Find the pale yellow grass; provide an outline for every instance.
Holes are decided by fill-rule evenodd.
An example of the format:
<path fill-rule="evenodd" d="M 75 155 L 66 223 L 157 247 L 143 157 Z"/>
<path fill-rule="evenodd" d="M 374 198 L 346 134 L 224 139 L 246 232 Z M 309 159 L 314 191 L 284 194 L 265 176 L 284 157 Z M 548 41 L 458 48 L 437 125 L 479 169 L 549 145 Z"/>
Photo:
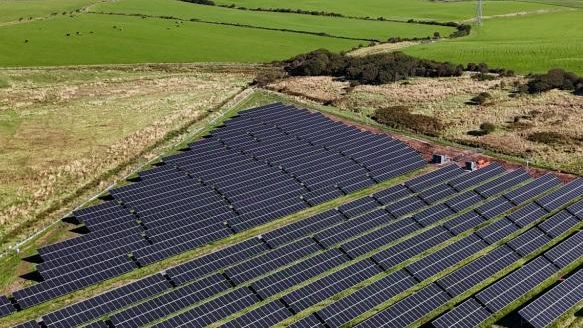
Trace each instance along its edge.
<path fill-rule="evenodd" d="M 206 115 L 208 111 L 241 91 L 254 77 L 249 73 L 212 73 L 207 70 L 186 72 L 182 70 L 174 72 L 163 70 L 136 71 L 124 70 L 89 73 L 87 77 L 80 73 L 78 79 L 60 79 L 49 75 L 72 74 L 65 71 L 38 72 L 34 71 L 1 71 L 12 86 L 0 90 L 0 182 L 0 244 L 6 246 L 54 220 L 72 206 L 62 206 L 89 185 L 95 190 L 102 189 L 129 170 L 128 164 L 156 156 L 155 148 L 173 133 L 189 127 Z"/>
<path fill-rule="evenodd" d="M 422 43 L 415 41 L 402 41 L 404 42 L 390 43 L 381 43 L 366 47 L 359 48 L 355 50 L 348 53 L 348 55 L 358 57 L 377 54 L 388 53 L 394 52 L 410 46 L 416 45 Z"/>

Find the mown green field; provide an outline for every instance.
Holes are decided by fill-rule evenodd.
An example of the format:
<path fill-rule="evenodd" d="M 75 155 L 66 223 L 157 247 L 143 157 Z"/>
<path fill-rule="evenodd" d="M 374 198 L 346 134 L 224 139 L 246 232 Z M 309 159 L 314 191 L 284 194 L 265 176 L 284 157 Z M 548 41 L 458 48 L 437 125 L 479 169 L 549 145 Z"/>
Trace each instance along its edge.
<path fill-rule="evenodd" d="M 560 67 L 583 74 L 583 35 L 582 31 L 583 11 L 569 11 L 556 13 L 487 20 L 483 26 L 474 30 L 471 36 L 454 40 L 445 41 L 428 45 L 420 45 L 404 50 L 409 54 L 426 58 L 464 63 L 473 62 L 485 62 L 493 66 L 510 68 L 522 73 L 535 72 L 542 72 L 554 67 Z"/>
<path fill-rule="evenodd" d="M 345 40 L 301 34 L 189 22 L 177 24 L 172 20 L 90 14 L 85 14 L 72 17 L 64 17 L 9 26 L 0 28 L 0 66 L 30 66 L 117 63 L 174 62 L 267 62 L 277 59 L 283 59 L 304 52 L 323 47 L 336 51 L 347 49 L 359 45 L 359 41 Z"/>
<path fill-rule="evenodd" d="M 17 21 L 21 18 L 25 21 L 34 18 L 48 16 L 54 13 L 62 14 L 62 12 L 68 12 L 76 10 L 97 2 L 100 0 L 0 0 L 0 24 L 8 22 Z"/>
<path fill-rule="evenodd" d="M 158 16 L 163 15 L 177 17 L 188 20 L 194 18 L 207 21 L 248 25 L 279 29 L 288 29 L 297 31 L 318 32 L 323 32 L 330 35 L 355 38 L 385 40 L 389 38 L 398 36 L 407 38 L 432 36 L 434 32 L 438 32 L 445 37 L 456 30 L 448 27 L 394 22 L 371 21 L 352 19 L 305 15 L 298 15 L 281 13 L 245 11 L 214 6 L 203 6 L 172 0 L 123 0 L 118 2 L 104 3 L 94 6 L 93 11 L 132 14 L 138 13 L 148 15 Z"/>
<path fill-rule="evenodd" d="M 341 13 L 345 15 L 379 17 L 403 20 L 413 19 L 420 19 L 446 21 L 459 21 L 471 18 L 475 15 L 476 7 L 476 1 L 457 1 L 447 2 L 423 0 L 333 0 L 296 0 L 292 2 L 281 0 L 216 0 L 216 4 L 243 6 L 249 8 L 286 8 L 323 11 Z M 485 1 L 484 9 L 487 15 L 498 15 L 518 12 L 557 9 L 557 7 L 545 4 L 514 1 Z"/>

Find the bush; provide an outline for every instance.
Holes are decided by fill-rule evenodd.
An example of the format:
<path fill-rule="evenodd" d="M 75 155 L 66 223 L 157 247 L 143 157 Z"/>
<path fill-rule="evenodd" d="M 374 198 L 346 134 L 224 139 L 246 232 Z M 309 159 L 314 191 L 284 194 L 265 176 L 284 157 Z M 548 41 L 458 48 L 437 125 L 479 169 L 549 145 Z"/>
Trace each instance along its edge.
<path fill-rule="evenodd" d="M 364 84 L 381 84 L 398 81 L 417 76 L 424 77 L 433 77 L 460 76 L 463 72 L 463 66 L 438 62 L 412 57 L 399 52 L 383 54 L 378 54 L 361 57 L 351 57 L 344 55 L 336 54 L 324 49 L 320 49 L 309 53 L 300 55 L 283 62 L 284 69 L 291 75 L 305 76 L 326 75 L 343 77 L 348 80 L 357 81 Z"/>
<path fill-rule="evenodd" d="M 489 122 L 485 122 L 480 125 L 480 129 L 486 133 L 487 134 L 493 133 L 496 129 L 496 125 L 493 125 L 495 124 Z"/>
<path fill-rule="evenodd" d="M 481 105 L 482 105 L 488 102 L 492 97 L 493 96 L 489 93 L 487 92 L 483 92 L 478 95 L 472 98 L 471 101 L 472 104 Z"/>
<path fill-rule="evenodd" d="M 555 132 L 535 132 L 527 135 L 527 140 L 534 142 L 550 145 L 565 143 L 568 143 L 570 140 L 570 138 L 559 133 Z"/>
<path fill-rule="evenodd" d="M 215 3 L 213 1 L 207 0 L 180 0 L 182 1 L 192 3 L 198 4 L 205 5 L 215 6 Z"/>
<path fill-rule="evenodd" d="M 374 114 L 373 119 L 380 123 L 394 128 L 411 130 L 411 131 L 428 135 L 439 136 L 444 127 L 444 125 L 438 120 L 436 118 L 419 114 L 412 114 L 408 108 L 404 106 L 395 106 L 387 108 L 377 109 Z"/>
<path fill-rule="evenodd" d="M 555 68 L 555 69 L 550 70 L 545 74 L 534 75 L 527 84 L 527 89 L 528 93 L 533 94 L 545 92 L 556 89 L 571 91 L 577 93 L 581 90 L 583 90 L 583 77 L 579 77 L 574 73 L 566 71 L 562 69 Z"/>
<path fill-rule="evenodd" d="M 285 72 L 278 70 L 274 70 L 272 71 L 268 71 L 259 73 L 255 78 L 252 85 L 256 85 L 260 87 L 264 87 L 271 83 L 276 81 L 284 77 L 285 77 Z"/>

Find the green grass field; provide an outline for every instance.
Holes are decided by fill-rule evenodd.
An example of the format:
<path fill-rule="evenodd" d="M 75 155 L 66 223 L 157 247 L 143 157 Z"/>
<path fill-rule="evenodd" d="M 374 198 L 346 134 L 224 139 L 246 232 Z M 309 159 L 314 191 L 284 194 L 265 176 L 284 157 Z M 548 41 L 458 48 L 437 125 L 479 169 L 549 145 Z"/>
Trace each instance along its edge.
<path fill-rule="evenodd" d="M 172 0 L 150 0 L 146 2 L 142 0 L 124 0 L 116 2 L 99 4 L 94 7 L 92 11 L 110 12 L 131 14 L 136 13 L 155 16 L 164 15 L 182 18 L 188 20 L 194 18 L 207 21 L 240 24 L 265 27 L 270 28 L 312 32 L 323 32 L 330 35 L 356 38 L 385 40 L 389 38 L 398 36 L 407 38 L 431 36 L 436 31 L 445 36 L 450 34 L 456 30 L 448 27 L 394 22 L 370 21 L 351 19 L 304 15 L 295 15 L 282 13 L 245 11 L 212 6 L 203 6 Z"/>
<path fill-rule="evenodd" d="M 280 0 L 216 0 L 217 4 L 228 5 L 233 4 L 250 8 L 260 7 L 265 8 L 286 8 L 312 10 L 342 13 L 343 15 L 381 17 L 403 20 L 407 20 L 412 18 L 419 19 L 447 21 L 458 21 L 472 18 L 475 14 L 476 5 L 475 1 L 459 1 L 445 2 L 422 0 L 360 0 L 356 2 L 352 0 L 298 0 L 291 2 Z M 488 15 L 497 15 L 527 11 L 534 11 L 544 9 L 558 9 L 554 6 L 545 4 L 514 1 L 486 1 L 484 8 Z"/>
<path fill-rule="evenodd" d="M 158 62 L 264 62 L 287 58 L 296 54 L 323 47 L 338 51 L 356 46 L 361 42 L 301 34 L 198 23 L 186 22 L 178 26 L 173 20 L 145 19 L 134 17 L 85 14 L 72 17 L 63 17 L 0 28 L 0 42 L 3 46 L 0 52 L 0 66 L 27 66 Z"/>
<path fill-rule="evenodd" d="M 445 41 L 428 45 L 420 45 L 409 48 L 404 51 L 411 55 L 440 60 L 464 63 L 473 62 L 485 62 L 493 66 L 510 68 L 522 73 L 535 72 L 542 72 L 554 67 L 560 67 L 583 74 L 583 33 L 581 33 L 581 22 L 583 22 L 583 11 L 571 11 L 527 16 L 487 20 L 482 27 L 475 30 L 469 37 Z"/>
<path fill-rule="evenodd" d="M 98 2 L 98 0 L 2 0 L 0 3 L 0 24 L 8 22 L 17 21 L 21 18 L 25 21 L 30 19 L 30 17 L 35 18 L 48 16 L 54 13 L 62 14 L 62 12 L 67 12 L 74 11 L 92 4 Z"/>

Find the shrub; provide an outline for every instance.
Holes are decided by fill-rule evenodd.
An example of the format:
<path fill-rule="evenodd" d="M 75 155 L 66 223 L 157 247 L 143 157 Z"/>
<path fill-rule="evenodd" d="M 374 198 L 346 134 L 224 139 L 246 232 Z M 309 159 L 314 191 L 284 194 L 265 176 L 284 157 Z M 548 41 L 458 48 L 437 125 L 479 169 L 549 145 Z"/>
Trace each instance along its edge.
<path fill-rule="evenodd" d="M 259 73 L 255 78 L 253 82 L 253 85 L 258 85 L 256 86 L 264 87 L 271 83 L 276 81 L 284 77 L 285 77 L 285 72 L 278 70 L 274 70 L 272 71 L 268 71 Z"/>
<path fill-rule="evenodd" d="M 419 114 L 412 114 L 408 108 L 404 106 L 394 106 L 386 108 L 377 109 L 374 114 L 373 119 L 382 124 L 395 128 L 411 130 L 411 131 L 428 135 L 438 136 L 445 126 L 436 118 Z"/>
<path fill-rule="evenodd" d="M 485 122 L 480 125 L 480 129 L 486 133 L 487 134 L 493 133 L 496 129 L 496 125 L 493 125 L 495 124 L 489 122 Z"/>
<path fill-rule="evenodd" d="M 488 102 L 492 97 L 490 93 L 486 92 L 483 92 L 478 95 L 472 98 L 471 101 L 472 104 L 481 105 L 482 105 Z"/>
<path fill-rule="evenodd" d="M 381 84 L 398 81 L 417 76 L 424 77 L 435 77 L 460 76 L 463 72 L 463 66 L 438 62 L 412 57 L 400 52 L 370 55 L 363 57 L 351 57 L 333 53 L 323 48 L 309 53 L 300 55 L 283 62 L 284 69 L 291 75 L 307 76 L 322 75 L 341 76 L 348 80 L 358 81 L 364 84 Z"/>
<path fill-rule="evenodd" d="M 566 71 L 562 69 L 555 68 L 550 70 L 545 74 L 534 75 L 527 83 L 528 93 L 533 94 L 545 92 L 549 91 L 553 89 L 557 89 L 577 92 L 583 88 L 583 77 L 579 77 L 574 73 Z"/>
<path fill-rule="evenodd" d="M 215 6 L 215 3 L 213 1 L 207 0 L 180 0 L 182 1 L 192 3 L 198 4 L 205 5 Z"/>
<path fill-rule="evenodd" d="M 556 132 L 535 132 L 527 135 L 527 140 L 534 142 L 550 145 L 565 143 L 567 143 L 571 140 L 568 137 Z"/>

